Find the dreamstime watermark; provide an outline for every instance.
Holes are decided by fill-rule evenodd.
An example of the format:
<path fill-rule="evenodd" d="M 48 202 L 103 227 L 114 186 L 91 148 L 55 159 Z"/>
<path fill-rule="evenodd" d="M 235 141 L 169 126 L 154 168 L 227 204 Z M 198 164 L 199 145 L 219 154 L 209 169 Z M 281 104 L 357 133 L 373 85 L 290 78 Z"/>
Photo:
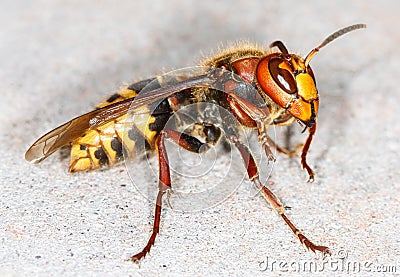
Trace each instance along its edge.
<path fill-rule="evenodd" d="M 337 251 L 336 255 L 332 255 L 331 257 L 327 257 L 322 260 L 308 260 L 286 259 L 278 260 L 268 257 L 264 260 L 258 262 L 258 267 L 261 272 L 285 272 L 308 273 L 328 272 L 343 273 L 360 273 L 364 272 L 379 273 L 400 273 L 400 266 L 392 264 L 383 264 L 376 260 L 367 260 L 361 261 L 354 259 L 349 259 L 347 251 L 342 249 Z"/>

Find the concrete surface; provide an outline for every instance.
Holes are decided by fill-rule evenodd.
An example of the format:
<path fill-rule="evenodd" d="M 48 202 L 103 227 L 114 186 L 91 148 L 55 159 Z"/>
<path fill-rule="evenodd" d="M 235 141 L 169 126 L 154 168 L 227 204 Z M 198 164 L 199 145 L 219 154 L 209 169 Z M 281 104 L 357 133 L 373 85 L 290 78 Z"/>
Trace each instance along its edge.
<path fill-rule="evenodd" d="M 400 95 L 398 81 L 400 63 L 398 47 L 400 40 L 398 12 L 400 7 L 397 1 L 274 1 L 15 1 L 3 0 L 0 5 L 0 88 L 2 100 L 0 104 L 0 193 L 0 276 L 66 276 L 233 275 L 280 275 L 286 272 L 295 275 L 307 274 L 309 265 L 317 265 L 318 275 L 345 275 L 349 264 L 351 275 L 378 276 L 384 271 L 400 272 L 399 200 L 400 182 L 399 170 L 400 128 L 398 117 Z M 161 232 L 151 253 L 138 267 L 124 260 L 143 248 L 151 229 L 153 206 L 135 189 L 123 165 L 108 170 L 72 175 L 67 174 L 68 161 L 56 153 L 37 166 L 23 160 L 24 152 L 34 140 L 45 132 L 86 111 L 118 88 L 133 81 L 175 68 L 193 65 L 204 53 L 208 53 L 223 43 L 243 39 L 266 45 L 277 39 L 282 39 L 291 51 L 305 55 L 328 35 L 339 28 L 359 22 L 368 24 L 368 29 L 349 34 L 323 49 L 311 63 L 317 78 L 321 101 L 318 131 L 308 159 L 316 171 L 316 182 L 309 184 L 298 163 L 280 155 L 272 173 L 273 189 L 290 209 L 287 214 L 313 241 L 330 246 L 334 254 L 324 261 L 318 256 L 304 250 L 282 222 L 259 196 L 255 196 L 250 183 L 246 180 L 220 205 L 198 212 L 171 211 L 165 204 L 162 217 Z M 239 183 L 243 176 L 242 167 L 234 164 L 239 169 L 224 179 L 226 183 L 233 181 Z M 208 176 L 210 183 L 225 171 L 223 165 Z"/>

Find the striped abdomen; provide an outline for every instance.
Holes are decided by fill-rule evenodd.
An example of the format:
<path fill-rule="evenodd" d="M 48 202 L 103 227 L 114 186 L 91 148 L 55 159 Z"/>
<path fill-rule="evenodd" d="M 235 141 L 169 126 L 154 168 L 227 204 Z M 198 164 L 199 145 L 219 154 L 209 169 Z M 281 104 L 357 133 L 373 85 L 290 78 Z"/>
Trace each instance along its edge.
<path fill-rule="evenodd" d="M 97 169 L 103 166 L 110 166 L 124 159 L 124 155 L 133 156 L 142 152 L 146 149 L 154 149 L 154 144 L 158 135 L 163 128 L 171 113 L 167 99 L 156 108 L 157 113 L 150 114 L 148 107 L 144 106 L 140 109 L 140 113 L 135 116 L 135 122 L 128 122 L 129 118 L 127 114 L 100 126 L 95 129 L 88 130 L 80 137 L 73 141 L 71 151 L 71 157 L 69 169 L 70 172 L 83 171 Z M 149 79 L 134 84 L 126 88 L 119 91 L 110 97 L 104 102 L 96 107 L 99 108 L 130 98 L 134 98 L 143 88 L 154 79 Z"/>

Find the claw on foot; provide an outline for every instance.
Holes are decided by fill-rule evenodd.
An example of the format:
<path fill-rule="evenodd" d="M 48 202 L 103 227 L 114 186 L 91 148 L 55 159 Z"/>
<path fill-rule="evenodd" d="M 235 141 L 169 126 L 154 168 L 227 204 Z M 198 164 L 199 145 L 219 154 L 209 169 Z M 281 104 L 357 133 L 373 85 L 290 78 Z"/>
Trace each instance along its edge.
<path fill-rule="evenodd" d="M 316 245 L 313 243 L 306 237 L 302 234 L 299 234 L 297 235 L 301 243 L 309 250 L 315 253 L 317 251 L 322 253 L 324 258 L 331 255 L 331 252 L 329 248 L 325 246 L 322 246 Z"/>
<path fill-rule="evenodd" d="M 140 261 L 143 257 L 144 259 L 145 254 L 144 256 L 142 252 L 141 252 L 137 254 L 125 260 L 125 261 L 134 263 L 135 264 L 139 266 L 140 268 Z"/>

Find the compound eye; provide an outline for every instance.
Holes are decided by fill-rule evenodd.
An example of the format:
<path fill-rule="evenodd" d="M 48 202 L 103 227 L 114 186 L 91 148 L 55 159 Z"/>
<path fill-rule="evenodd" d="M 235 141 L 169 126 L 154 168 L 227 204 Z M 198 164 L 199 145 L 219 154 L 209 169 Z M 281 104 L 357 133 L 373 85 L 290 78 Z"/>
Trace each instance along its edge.
<path fill-rule="evenodd" d="M 269 61 L 269 71 L 275 82 L 279 87 L 287 93 L 292 94 L 296 92 L 297 90 L 296 82 L 290 70 L 283 68 L 285 67 L 290 68 L 286 61 L 280 58 L 274 58 Z"/>

